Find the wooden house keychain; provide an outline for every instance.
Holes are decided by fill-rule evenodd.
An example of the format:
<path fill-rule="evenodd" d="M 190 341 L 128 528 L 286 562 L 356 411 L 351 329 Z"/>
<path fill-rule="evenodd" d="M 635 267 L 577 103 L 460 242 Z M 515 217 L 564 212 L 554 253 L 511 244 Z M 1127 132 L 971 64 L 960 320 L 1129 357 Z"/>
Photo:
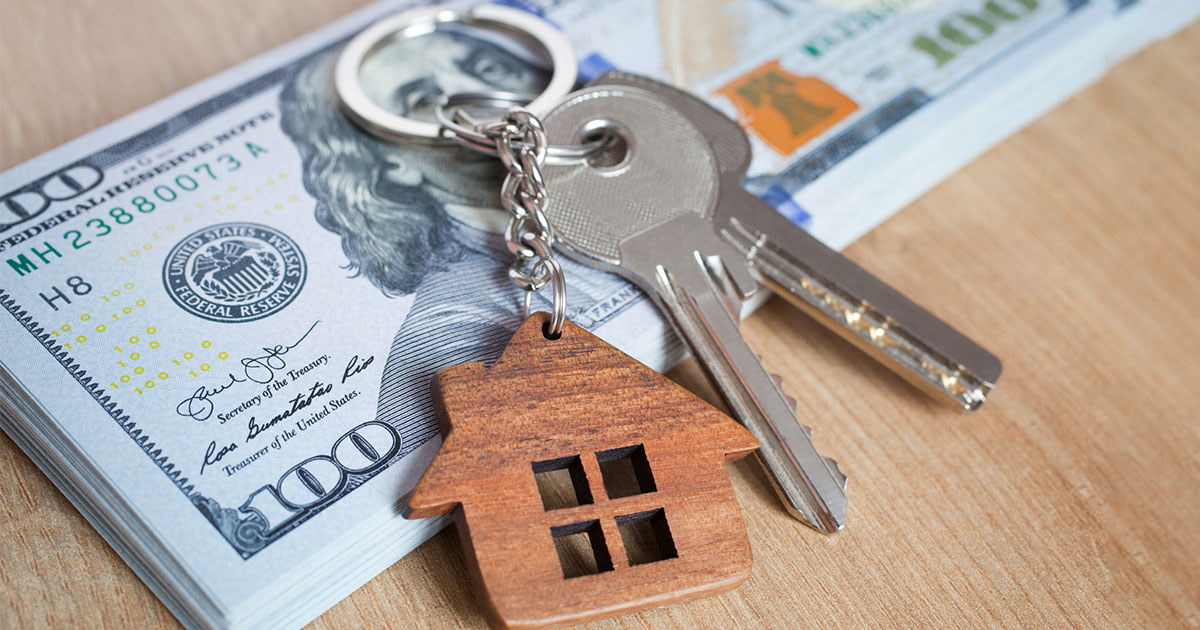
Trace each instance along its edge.
<path fill-rule="evenodd" d="M 556 29 L 529 13 L 499 6 L 482 6 L 469 10 L 417 9 L 380 21 L 351 40 L 341 54 L 335 73 L 337 92 L 348 115 L 368 131 L 390 140 L 455 142 L 499 157 L 507 169 L 500 200 L 511 216 L 504 235 L 515 258 L 509 274 L 525 291 L 525 319 L 495 364 L 471 363 L 438 371 L 432 387 L 444 442 L 408 501 L 404 516 L 418 519 L 453 513 L 480 604 L 493 627 L 538 628 L 568 625 L 694 599 L 731 589 L 748 577 L 752 557 L 744 525 L 724 463 L 752 453 L 759 445 L 746 429 L 699 398 L 567 320 L 564 273 L 551 248 L 551 228 L 543 212 L 547 199 L 542 164 L 585 160 L 604 148 L 605 140 L 551 148 L 535 111 L 546 111 L 574 87 L 577 65 L 571 47 Z M 553 71 L 544 93 L 524 107 L 527 97 L 500 92 L 457 94 L 443 100 L 437 111 L 438 125 L 398 116 L 370 101 L 358 81 L 362 59 L 386 39 L 423 34 L 449 23 L 509 35 L 547 54 Z M 496 124 L 465 124 L 447 111 L 463 112 L 464 106 L 505 111 Z M 528 315 L 532 293 L 550 287 L 552 312 Z"/>
<path fill-rule="evenodd" d="M 752 558 L 744 525 L 724 463 L 752 453 L 759 445 L 746 429 L 696 396 L 566 319 L 565 275 L 550 246 L 550 229 L 541 210 L 548 196 L 540 171 L 547 154 L 547 138 L 539 120 L 522 107 L 509 107 L 502 122 L 492 126 L 497 151 L 508 170 L 501 202 L 511 216 L 506 238 L 516 258 L 509 275 L 526 290 L 526 312 L 533 292 L 548 286 L 552 293 L 552 312 L 529 315 L 494 364 L 472 363 L 438 371 L 432 387 L 444 442 L 408 501 L 405 517 L 418 519 L 453 513 L 477 596 L 491 624 L 505 628 L 541 628 L 572 624 L 703 597 L 730 589 L 748 578 Z"/>
<path fill-rule="evenodd" d="M 539 312 L 526 319 L 494 365 L 475 363 L 443 369 L 435 378 L 435 395 L 444 443 L 407 503 L 406 518 L 421 518 L 453 514 L 477 597 L 491 625 L 503 628 L 539 628 L 573 624 L 699 598 L 732 589 L 748 577 L 752 558 L 742 518 L 724 463 L 755 451 L 757 443 L 743 427 L 695 396 L 591 334 L 566 321 L 557 339 L 548 338 L 552 316 Z M 569 477 L 565 494 L 553 494 L 551 476 Z"/>

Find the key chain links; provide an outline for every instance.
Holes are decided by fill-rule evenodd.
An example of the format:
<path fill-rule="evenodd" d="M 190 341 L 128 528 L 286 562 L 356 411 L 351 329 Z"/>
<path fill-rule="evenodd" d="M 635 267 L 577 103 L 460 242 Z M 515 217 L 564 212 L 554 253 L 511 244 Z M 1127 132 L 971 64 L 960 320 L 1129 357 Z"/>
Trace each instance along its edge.
<path fill-rule="evenodd" d="M 523 105 L 531 99 L 527 95 L 498 91 L 460 93 L 443 96 L 435 108 L 435 116 L 440 126 L 439 135 L 474 151 L 497 156 L 508 171 L 500 191 L 501 204 L 510 217 L 505 229 L 506 246 L 515 257 L 508 271 L 509 277 L 525 291 L 525 317 L 529 314 L 533 293 L 550 285 L 552 294 L 551 319 L 545 332 L 548 338 L 556 339 L 561 333 L 566 311 L 565 279 L 561 265 L 552 252 L 553 230 L 544 211 L 548 196 L 542 167 L 548 164 L 579 164 L 602 153 L 614 138 L 607 136 L 570 146 L 551 146 L 541 120 Z M 465 112 L 465 107 L 507 107 L 501 120 L 488 123 L 475 120 Z"/>
<path fill-rule="evenodd" d="M 405 11 L 381 20 L 357 35 L 340 52 L 334 71 L 334 88 L 345 114 L 367 132 L 389 141 L 411 141 L 439 144 L 453 141 L 469 149 L 499 156 L 508 171 L 501 197 L 511 217 L 505 233 L 509 249 L 516 256 L 508 275 L 526 291 L 526 312 L 530 308 L 531 293 L 551 284 L 553 310 L 546 334 L 553 338 L 560 335 L 565 317 L 565 284 L 562 271 L 551 250 L 552 233 L 544 212 L 546 188 L 540 168 L 545 164 L 574 163 L 592 158 L 607 146 L 607 140 L 550 148 L 540 122 L 532 112 L 543 112 L 571 91 L 577 77 L 578 62 L 569 40 L 553 25 L 525 11 L 503 6 L 484 5 L 465 10 L 426 7 Z M 361 84 L 363 62 L 386 41 L 419 37 L 443 27 L 462 25 L 513 38 L 543 54 L 552 72 L 541 94 L 531 96 L 495 90 L 455 94 L 444 96 L 435 109 L 436 122 L 406 118 L 371 100 Z M 464 104 L 495 110 L 506 108 L 502 121 L 480 123 L 461 109 Z"/>
<path fill-rule="evenodd" d="M 524 302 L 527 317 L 531 306 L 532 294 L 550 285 L 552 295 L 551 318 L 545 333 L 548 338 L 556 340 L 561 334 L 566 312 L 566 288 L 563 270 L 552 249 L 553 233 L 544 211 L 548 191 L 541 171 L 548 155 L 548 138 L 540 120 L 521 106 L 511 106 L 505 112 L 503 119 L 485 128 L 484 132 L 495 139 L 495 150 L 507 172 L 501 191 L 501 204 L 510 216 L 505 232 L 508 249 L 515 257 L 508 271 L 509 277 L 526 292 Z"/>

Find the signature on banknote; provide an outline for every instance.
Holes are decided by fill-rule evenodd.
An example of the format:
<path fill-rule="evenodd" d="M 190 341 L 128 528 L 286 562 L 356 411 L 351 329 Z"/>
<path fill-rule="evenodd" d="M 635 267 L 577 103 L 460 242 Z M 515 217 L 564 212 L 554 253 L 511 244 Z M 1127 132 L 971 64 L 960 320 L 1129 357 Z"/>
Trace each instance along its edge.
<path fill-rule="evenodd" d="M 179 403 L 176 408 L 177 414 L 198 421 L 208 420 L 212 416 L 215 406 L 213 399 L 238 384 L 248 382 L 267 384 L 273 381 L 277 372 L 285 368 L 287 364 L 283 356 L 300 345 L 320 322 L 318 320 L 296 341 L 289 345 L 278 344 L 262 348 L 264 353 L 242 358 L 239 362 L 242 368 L 239 372 L 229 372 L 225 381 L 216 386 L 203 385 L 194 391 L 191 396 Z"/>

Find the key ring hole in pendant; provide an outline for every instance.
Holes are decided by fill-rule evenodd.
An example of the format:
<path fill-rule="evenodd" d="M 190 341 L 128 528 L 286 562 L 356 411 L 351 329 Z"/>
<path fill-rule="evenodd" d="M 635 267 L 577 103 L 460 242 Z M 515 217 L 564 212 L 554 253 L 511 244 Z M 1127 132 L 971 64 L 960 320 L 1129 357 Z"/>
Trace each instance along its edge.
<path fill-rule="evenodd" d="M 544 338 L 550 341 L 556 341 L 562 338 L 565 329 L 560 326 L 559 330 L 555 332 L 551 329 L 551 325 L 553 316 L 551 314 L 551 318 L 544 321 L 542 327 L 542 333 Z M 524 299 L 524 310 L 522 320 L 527 319 L 532 313 L 532 297 L 535 291 L 526 289 Z"/>
<path fill-rule="evenodd" d="M 633 148 L 633 138 L 624 127 L 615 122 L 604 119 L 597 119 L 586 124 L 577 135 L 575 144 L 586 145 L 601 143 L 601 148 L 586 160 L 588 165 L 599 172 L 616 173 L 624 170 L 629 164 Z"/>

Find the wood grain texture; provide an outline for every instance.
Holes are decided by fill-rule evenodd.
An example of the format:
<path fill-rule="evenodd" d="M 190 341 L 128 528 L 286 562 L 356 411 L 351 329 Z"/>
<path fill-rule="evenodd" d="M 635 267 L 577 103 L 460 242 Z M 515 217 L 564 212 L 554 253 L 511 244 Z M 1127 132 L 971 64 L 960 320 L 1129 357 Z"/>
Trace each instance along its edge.
<path fill-rule="evenodd" d="M 755 561 L 749 581 L 724 595 L 588 625 L 595 629 L 772 627 L 847 628 L 877 627 L 1200 628 L 1200 321 L 1200 72 L 1200 24 L 1118 66 L 1108 77 L 973 163 L 846 250 L 849 256 L 979 341 L 1005 361 L 1006 373 L 981 413 L 965 417 L 945 409 L 787 305 L 773 300 L 746 322 L 743 333 L 805 407 L 819 451 L 836 457 L 849 477 L 850 523 L 836 536 L 820 536 L 785 515 L 758 464 L 746 459 L 731 465 L 733 486 L 744 513 Z M 308 32 L 359 4 L 351 1 L 145 3 L 0 0 L 0 168 L 13 165 L 259 52 Z M 0 439 L 0 627 L 171 628 L 173 617 L 8 438 Z M 312 627 L 483 628 L 455 534 L 446 530 L 317 619 Z M 715 399 L 690 362 L 672 375 L 709 399 Z"/>
<path fill-rule="evenodd" d="M 475 363 L 445 368 L 435 376 L 435 399 L 445 441 L 409 499 L 406 517 L 427 518 L 453 512 L 467 566 L 481 606 L 492 626 L 500 628 L 545 628 L 571 625 L 709 596 L 735 587 L 749 576 L 751 555 L 742 518 L 724 463 L 751 453 L 759 446 L 746 429 L 698 397 L 568 321 L 559 339 L 547 340 L 542 331 L 550 316 L 537 312 L 523 323 L 494 365 Z M 572 535 L 587 536 L 590 570 L 573 572 L 554 547 Z M 570 501 L 551 501 L 534 477 L 560 471 L 570 476 Z M 655 561 L 639 562 L 633 521 L 652 529 L 648 537 L 657 539 Z"/>

